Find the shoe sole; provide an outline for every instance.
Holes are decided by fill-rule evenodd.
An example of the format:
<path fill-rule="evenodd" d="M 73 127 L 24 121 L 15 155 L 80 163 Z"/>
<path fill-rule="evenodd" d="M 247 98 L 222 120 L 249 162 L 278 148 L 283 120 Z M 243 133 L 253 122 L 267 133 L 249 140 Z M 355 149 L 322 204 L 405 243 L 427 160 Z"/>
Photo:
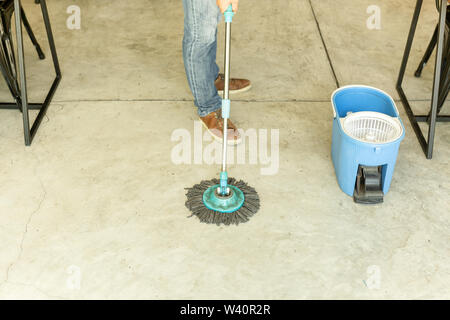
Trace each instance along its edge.
<path fill-rule="evenodd" d="M 230 90 L 229 93 L 232 94 L 238 94 L 243 93 L 249 91 L 252 87 L 252 85 L 250 85 L 241 89 L 235 90 Z M 220 95 L 223 95 L 223 90 L 218 90 L 218 94 Z"/>
<path fill-rule="evenodd" d="M 214 139 L 215 140 L 222 143 L 223 142 L 223 138 L 219 137 L 212 133 L 212 132 L 200 118 L 201 123 L 202 121 L 203 126 Z M 242 141 L 242 137 L 238 138 L 240 139 L 234 140 L 229 140 L 227 141 L 227 145 L 231 146 L 235 146 L 240 144 Z"/>

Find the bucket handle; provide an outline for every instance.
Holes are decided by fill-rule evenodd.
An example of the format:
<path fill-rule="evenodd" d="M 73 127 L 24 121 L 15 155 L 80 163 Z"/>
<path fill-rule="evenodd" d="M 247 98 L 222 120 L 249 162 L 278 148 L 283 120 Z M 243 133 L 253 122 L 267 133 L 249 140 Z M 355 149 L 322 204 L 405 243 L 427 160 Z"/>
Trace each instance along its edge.
<path fill-rule="evenodd" d="M 365 85 L 348 85 L 336 89 L 332 94 L 331 97 L 331 101 L 333 112 L 333 119 L 340 118 L 336 111 L 334 100 L 335 95 L 343 89 L 350 88 L 366 88 L 378 91 L 378 92 L 382 93 L 388 97 L 391 101 L 394 108 L 394 112 L 397 118 L 401 119 L 400 118 L 399 112 L 395 102 L 391 96 L 384 91 L 380 89 L 373 87 Z"/>

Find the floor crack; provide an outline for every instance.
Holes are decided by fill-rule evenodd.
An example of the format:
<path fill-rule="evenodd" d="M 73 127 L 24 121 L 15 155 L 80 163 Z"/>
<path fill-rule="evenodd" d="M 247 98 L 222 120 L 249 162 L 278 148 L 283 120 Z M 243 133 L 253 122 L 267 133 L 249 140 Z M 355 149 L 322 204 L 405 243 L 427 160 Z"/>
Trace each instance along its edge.
<path fill-rule="evenodd" d="M 39 179 L 40 184 L 43 191 L 43 194 L 36 209 L 30 214 L 27 221 L 25 225 L 25 229 L 22 235 L 22 238 L 19 247 L 19 252 L 15 260 L 10 263 L 8 267 L 7 267 L 5 280 L 0 284 L 0 287 L 7 283 L 9 281 L 9 277 L 10 271 L 15 264 L 19 261 L 22 255 L 23 251 L 23 246 L 26 236 L 28 232 L 28 228 L 34 216 L 40 211 L 42 204 L 45 200 L 47 195 L 47 192 L 43 184 L 41 179 Z"/>

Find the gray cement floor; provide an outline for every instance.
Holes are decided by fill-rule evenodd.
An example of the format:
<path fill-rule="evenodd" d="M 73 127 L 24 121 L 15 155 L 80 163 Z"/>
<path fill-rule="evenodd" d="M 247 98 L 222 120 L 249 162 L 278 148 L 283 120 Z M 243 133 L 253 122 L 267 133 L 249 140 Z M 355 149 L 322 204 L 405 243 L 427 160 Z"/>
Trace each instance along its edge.
<path fill-rule="evenodd" d="M 426 160 L 399 102 L 398 106 L 408 131 L 402 144 L 391 189 L 382 205 L 359 206 L 339 190 L 330 157 L 332 111 L 329 99 L 337 84 L 365 84 L 378 87 L 398 98 L 394 87 L 415 0 L 377 0 L 382 12 L 381 30 L 366 29 L 368 0 L 265 0 L 257 6 L 243 0 L 233 30 L 233 75 L 249 77 L 253 82 L 253 90 L 233 98 L 232 117 L 241 129 L 267 129 L 269 133 L 279 131 L 279 171 L 273 175 L 260 174 L 269 165 L 258 159 L 256 163 L 232 164 L 230 173 L 256 186 L 262 200 L 262 210 L 247 224 L 228 228 L 200 224 L 184 207 L 184 188 L 217 175 L 220 168 L 214 164 L 175 164 L 172 160 L 174 131 L 194 134 L 195 110 L 185 78 L 181 52 L 183 17 L 180 1 L 117 1 L 76 1 L 82 12 L 81 30 L 68 30 L 66 9 L 73 1 L 48 1 L 64 78 L 32 147 L 23 147 L 21 117 L 17 111 L 0 111 L 0 283 L 0 298 L 99 298 L 210 299 L 391 298 L 450 298 L 450 225 L 449 185 L 450 131 L 446 124 L 438 124 L 434 160 Z M 432 66 L 426 67 L 422 79 L 415 79 L 412 74 L 430 38 L 437 15 L 431 1 L 425 7 L 405 84 L 416 110 L 426 110 L 430 103 Z M 42 81 L 50 82 L 49 61 L 38 61 L 27 39 L 27 67 L 31 100 L 41 100 L 45 90 Z M 24 4 L 40 41 L 45 42 L 38 9 L 31 2 Z M 8 100 L 8 93 L 2 83 L 1 97 Z"/>

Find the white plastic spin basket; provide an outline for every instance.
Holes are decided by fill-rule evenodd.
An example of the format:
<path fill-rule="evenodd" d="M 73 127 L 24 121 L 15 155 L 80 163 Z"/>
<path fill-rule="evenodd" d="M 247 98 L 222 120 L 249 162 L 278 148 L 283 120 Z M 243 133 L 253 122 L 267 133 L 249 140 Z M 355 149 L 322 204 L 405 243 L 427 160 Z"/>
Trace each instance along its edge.
<path fill-rule="evenodd" d="M 340 119 L 344 132 L 351 137 L 357 140 L 365 143 L 382 144 L 392 142 L 400 138 L 403 134 L 403 127 L 398 118 L 394 118 L 382 113 L 367 111 L 361 111 L 363 112 L 348 113 L 346 117 Z"/>

